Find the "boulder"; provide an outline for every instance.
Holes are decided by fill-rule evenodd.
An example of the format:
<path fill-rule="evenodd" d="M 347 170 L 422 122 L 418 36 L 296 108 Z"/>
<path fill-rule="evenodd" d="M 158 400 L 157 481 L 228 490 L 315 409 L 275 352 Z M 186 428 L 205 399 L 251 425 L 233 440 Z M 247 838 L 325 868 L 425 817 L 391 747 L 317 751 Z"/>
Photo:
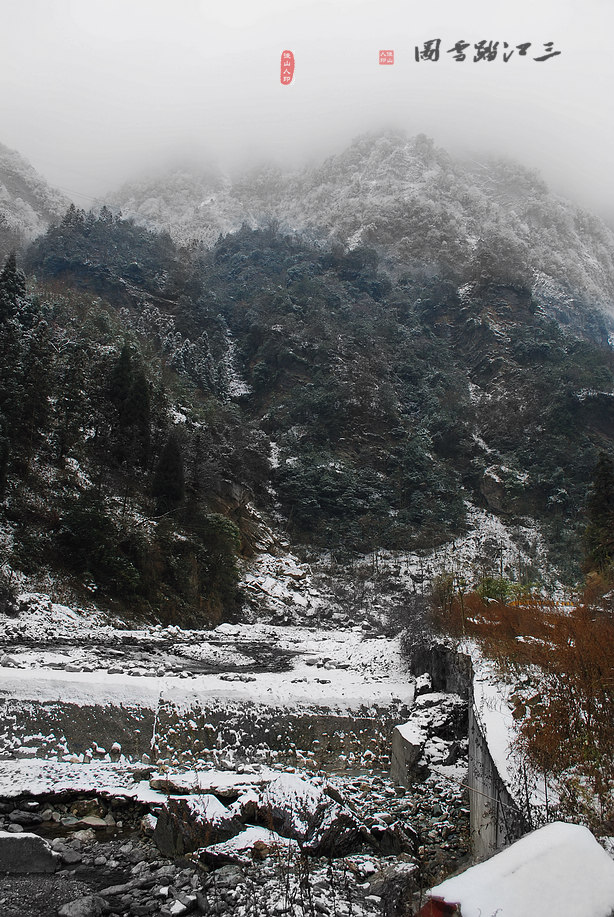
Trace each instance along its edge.
<path fill-rule="evenodd" d="M 43 820 L 41 816 L 35 813 L 20 811 L 22 810 L 15 810 L 9 814 L 9 822 L 21 825 L 23 827 L 41 824 Z"/>
<path fill-rule="evenodd" d="M 252 823 L 257 821 L 260 799 L 259 795 L 255 790 L 251 789 L 246 793 L 242 794 L 230 808 L 233 813 L 244 823 Z"/>
<path fill-rule="evenodd" d="M 311 819 L 309 829 L 302 846 L 303 851 L 313 856 L 332 858 L 345 856 L 358 851 L 362 844 L 363 835 L 360 824 L 350 809 L 325 796 Z"/>
<path fill-rule="evenodd" d="M 412 908 L 412 897 L 419 888 L 420 878 L 417 864 L 411 862 L 397 861 L 376 872 L 369 880 L 369 893 L 379 898 L 382 917 L 409 917 L 415 912 Z"/>
<path fill-rule="evenodd" d="M 62 906 L 58 911 L 58 917 L 98 917 L 103 914 L 104 900 L 97 896 L 91 895 L 77 899 Z"/>
<path fill-rule="evenodd" d="M 162 854 L 169 857 L 182 855 L 200 848 L 227 840 L 240 832 L 244 825 L 215 797 L 209 794 L 191 795 L 169 799 L 159 812 L 153 835 L 153 839 Z"/>
<path fill-rule="evenodd" d="M 261 795 L 256 812 L 256 821 L 282 837 L 297 841 L 305 852 L 314 856 L 338 857 L 354 852 L 361 847 L 363 840 L 374 843 L 367 828 L 361 824 L 338 791 L 332 786 L 321 787 L 294 774 L 284 773 L 270 782 Z M 248 797 L 242 810 L 249 813 L 254 797 Z"/>
<path fill-rule="evenodd" d="M 215 871 L 205 875 L 201 889 L 196 892 L 199 911 L 203 914 L 212 914 L 219 913 L 220 898 L 225 899 L 246 883 L 246 878 L 240 866 L 232 864 L 227 864 L 215 869 Z"/>
<path fill-rule="evenodd" d="M 257 813 L 258 822 L 286 837 L 300 841 L 304 840 L 322 802 L 330 804 L 322 788 L 293 774 L 285 773 L 271 781 L 261 795 Z"/>
<path fill-rule="evenodd" d="M 429 673 L 424 673 L 416 678 L 415 687 L 415 697 L 418 697 L 424 694 L 431 693 L 433 689 L 432 679 Z"/>
<path fill-rule="evenodd" d="M 53 851 L 49 843 L 37 835 L 25 832 L 17 833 L 0 831 L 0 868 L 3 873 L 14 874 L 47 873 L 53 873 L 61 861 L 59 855 Z"/>
<path fill-rule="evenodd" d="M 80 850 L 73 847 L 63 845 L 56 848 L 61 858 L 64 865 L 69 866 L 75 865 L 82 862 L 83 856 Z"/>
<path fill-rule="evenodd" d="M 393 732 L 392 744 L 391 767 L 390 777 L 393 782 L 399 785 L 407 787 L 412 783 L 416 773 L 417 766 L 428 738 L 427 732 L 420 726 L 411 721 L 396 727 Z"/>
<path fill-rule="evenodd" d="M 375 825 L 371 827 L 371 832 L 378 846 L 379 852 L 381 856 L 397 856 L 403 854 L 417 855 L 419 840 L 417 833 L 410 828 L 403 826 L 400 822 L 396 821 L 389 825 Z"/>
<path fill-rule="evenodd" d="M 86 828 L 99 829 L 106 829 L 108 826 L 107 822 L 104 819 L 94 815 L 87 815 L 81 819 L 80 824 L 84 825 Z"/>
<path fill-rule="evenodd" d="M 141 818 L 140 826 L 141 832 L 147 837 L 152 837 L 156 827 L 157 822 L 157 818 L 153 814 L 149 813 Z"/>

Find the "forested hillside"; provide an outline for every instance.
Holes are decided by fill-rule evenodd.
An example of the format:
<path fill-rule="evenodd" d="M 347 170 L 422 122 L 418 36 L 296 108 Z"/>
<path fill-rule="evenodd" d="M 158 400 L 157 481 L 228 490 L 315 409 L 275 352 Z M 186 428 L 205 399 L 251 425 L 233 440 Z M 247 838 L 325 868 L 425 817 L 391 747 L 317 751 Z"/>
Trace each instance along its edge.
<path fill-rule="evenodd" d="M 211 246 L 220 234 L 239 229 L 243 221 L 254 229 L 275 218 L 284 231 L 296 231 L 318 243 L 375 247 L 393 277 L 409 269 L 426 277 L 443 276 L 458 284 L 478 279 L 483 271 L 496 273 L 500 279 L 529 287 L 545 310 L 562 322 L 574 324 L 584 302 L 602 309 L 612 318 L 614 294 L 614 234 L 600 219 L 551 192 L 539 174 L 511 160 L 480 157 L 456 159 L 423 134 L 410 138 L 399 131 L 359 136 L 350 147 L 320 164 L 290 172 L 268 166 L 231 177 L 210 169 L 186 168 L 130 183 L 109 198 L 109 204 L 152 230 L 167 231 L 182 244 L 196 238 Z"/>
<path fill-rule="evenodd" d="M 613 361 L 601 315 L 585 311 L 583 338 L 563 331 L 541 309 L 529 290 L 488 273 L 460 288 L 450 281 L 406 272 L 395 279 L 381 272 L 373 248 L 314 247 L 273 227 L 228 234 L 210 250 L 196 245 L 185 248 L 103 210 L 95 216 L 73 208 L 30 248 L 22 270 L 9 258 L 2 273 L 2 426 L 3 538 L 10 567 L 30 577 L 59 576 L 69 589 L 168 619 L 211 621 L 233 612 L 237 552 L 251 553 L 271 525 L 287 531 L 295 542 L 349 556 L 382 547 L 400 550 L 430 548 L 464 531 L 468 506 L 486 506 L 512 527 L 521 520 L 545 529 L 555 565 L 568 577 L 577 574 L 585 497 L 599 450 L 612 451 L 614 426 Z"/>

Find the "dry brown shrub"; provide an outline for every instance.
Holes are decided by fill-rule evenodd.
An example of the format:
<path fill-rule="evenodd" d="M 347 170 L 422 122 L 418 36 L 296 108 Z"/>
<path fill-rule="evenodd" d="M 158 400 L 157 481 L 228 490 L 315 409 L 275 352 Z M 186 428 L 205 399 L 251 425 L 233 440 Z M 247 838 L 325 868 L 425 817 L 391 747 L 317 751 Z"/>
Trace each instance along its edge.
<path fill-rule="evenodd" d="M 487 657 L 494 659 L 503 671 L 531 669 L 536 687 L 528 697 L 519 697 L 514 714 L 520 725 L 519 746 L 536 767 L 547 774 L 556 776 L 568 810 L 585 807 L 590 821 L 614 828 L 614 596 L 603 592 L 605 583 L 593 577 L 574 606 L 560 605 L 551 600 L 529 596 L 510 604 L 485 600 L 476 593 L 453 596 L 445 615 L 446 628 L 452 633 L 476 639 Z"/>

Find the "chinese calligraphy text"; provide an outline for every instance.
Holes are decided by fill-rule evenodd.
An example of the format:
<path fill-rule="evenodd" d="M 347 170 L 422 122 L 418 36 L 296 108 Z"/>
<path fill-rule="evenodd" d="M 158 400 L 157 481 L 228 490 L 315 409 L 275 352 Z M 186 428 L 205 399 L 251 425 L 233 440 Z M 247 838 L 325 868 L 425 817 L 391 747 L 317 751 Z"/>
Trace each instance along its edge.
<path fill-rule="evenodd" d="M 283 50 L 281 57 L 281 67 L 280 78 L 282 85 L 287 85 L 291 83 L 294 75 L 295 61 L 293 52 L 288 50 Z"/>

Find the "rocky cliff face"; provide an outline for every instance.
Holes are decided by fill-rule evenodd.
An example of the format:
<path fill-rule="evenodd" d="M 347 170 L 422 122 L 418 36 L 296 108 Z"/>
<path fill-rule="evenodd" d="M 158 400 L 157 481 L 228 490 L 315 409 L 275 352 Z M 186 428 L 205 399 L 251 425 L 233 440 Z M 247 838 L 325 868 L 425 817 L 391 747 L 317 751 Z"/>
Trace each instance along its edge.
<path fill-rule="evenodd" d="M 32 239 L 44 232 L 50 223 L 62 217 L 69 205 L 69 201 L 63 194 L 50 186 L 45 180 L 19 153 L 0 144 L 0 257 L 4 258 L 11 249 L 20 247 L 23 243 Z"/>

